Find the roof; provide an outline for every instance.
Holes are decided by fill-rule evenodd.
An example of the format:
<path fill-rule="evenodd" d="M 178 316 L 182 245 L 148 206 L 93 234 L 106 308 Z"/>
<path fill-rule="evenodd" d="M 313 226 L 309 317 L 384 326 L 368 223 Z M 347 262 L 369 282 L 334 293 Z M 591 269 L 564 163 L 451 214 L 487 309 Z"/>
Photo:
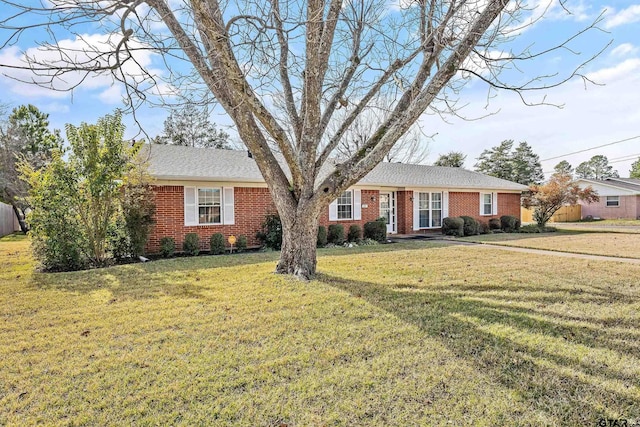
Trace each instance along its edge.
<path fill-rule="evenodd" d="M 603 180 L 587 179 L 580 179 L 577 181 L 583 181 L 594 184 L 601 184 L 609 186 L 615 187 L 640 193 L 640 179 L 628 178 L 608 178 Z"/>
<path fill-rule="evenodd" d="M 172 145 L 153 145 L 144 145 L 141 154 L 149 154 L 149 173 L 157 179 L 168 180 L 203 181 L 224 181 L 264 183 L 264 180 L 253 158 L 249 158 L 246 151 L 227 150 L 207 148 L 196 148 Z M 383 162 L 379 164 L 357 184 L 372 186 L 449 188 L 464 189 L 484 189 L 514 191 L 525 191 L 527 186 L 460 168 L 419 165 Z"/>

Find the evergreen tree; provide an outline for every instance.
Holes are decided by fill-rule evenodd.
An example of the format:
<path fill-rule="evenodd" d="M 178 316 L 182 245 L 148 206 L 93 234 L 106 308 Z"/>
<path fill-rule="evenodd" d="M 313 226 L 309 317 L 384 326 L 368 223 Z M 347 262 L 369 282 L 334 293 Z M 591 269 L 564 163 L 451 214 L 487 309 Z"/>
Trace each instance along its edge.
<path fill-rule="evenodd" d="M 619 173 L 608 164 L 608 157 L 601 155 L 595 155 L 589 160 L 581 163 L 575 170 L 576 174 L 578 178 L 589 179 L 603 180 L 603 179 L 619 177 Z"/>
<path fill-rule="evenodd" d="M 632 164 L 631 169 L 629 172 L 629 177 L 632 178 L 640 179 L 640 158 L 633 163 Z"/>
<path fill-rule="evenodd" d="M 24 210 L 29 207 L 25 200 L 29 187 L 27 183 L 19 179 L 18 165 L 19 161 L 23 161 L 30 165 L 34 170 L 39 170 L 50 162 L 52 158 L 52 150 L 57 149 L 62 150 L 62 139 L 58 130 L 50 131 L 49 127 L 48 114 L 42 112 L 36 107 L 32 105 L 23 105 L 12 110 L 5 125 L 0 127 L 0 200 L 12 206 L 23 232 L 29 231 L 24 218 Z"/>
<path fill-rule="evenodd" d="M 482 152 L 475 166 L 476 171 L 492 176 L 509 180 L 513 177 L 513 166 L 511 160 L 511 150 L 513 146 L 513 140 L 506 140 L 501 142 L 499 146 L 493 147 Z"/>
<path fill-rule="evenodd" d="M 460 168 L 464 167 L 464 163 L 467 156 L 461 152 L 452 151 L 445 154 L 441 154 L 438 158 L 434 164 L 434 166 L 457 167 Z"/>
<path fill-rule="evenodd" d="M 513 174 L 511 180 L 525 185 L 536 184 L 540 184 L 544 179 L 544 174 L 540 163 L 539 156 L 533 152 L 532 148 L 525 142 L 521 142 L 513 153 L 511 158 Z"/>
<path fill-rule="evenodd" d="M 154 140 L 154 142 L 164 144 L 170 144 L 195 147 L 202 147 L 230 149 L 228 134 L 222 130 L 218 130 L 215 124 L 210 122 L 208 114 L 206 109 L 200 108 L 193 102 L 188 102 L 180 109 L 171 111 L 169 116 L 164 123 L 164 134 Z"/>
<path fill-rule="evenodd" d="M 566 175 L 573 176 L 574 170 L 574 169 L 568 161 L 564 160 L 560 162 L 554 167 L 555 174 L 562 174 Z"/>
<path fill-rule="evenodd" d="M 534 154 L 532 148 L 525 142 L 521 142 L 512 152 L 513 144 L 513 140 L 505 140 L 497 146 L 482 152 L 475 166 L 476 171 L 492 176 L 520 183 L 524 185 L 535 184 L 542 182 L 544 175 L 540 163 L 538 155 Z"/>

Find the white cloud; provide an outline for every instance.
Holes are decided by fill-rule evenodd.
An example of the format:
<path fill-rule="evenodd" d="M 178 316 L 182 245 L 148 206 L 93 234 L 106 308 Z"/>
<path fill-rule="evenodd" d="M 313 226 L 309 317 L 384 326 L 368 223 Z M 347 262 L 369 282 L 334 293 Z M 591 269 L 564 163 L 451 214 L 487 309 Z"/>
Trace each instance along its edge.
<path fill-rule="evenodd" d="M 630 43 L 624 43 L 615 47 L 610 53 L 611 56 L 616 57 L 624 57 L 634 55 L 638 53 L 638 48 Z"/>
<path fill-rule="evenodd" d="M 582 0 L 573 2 L 569 5 L 561 0 L 530 0 L 522 3 L 517 2 L 511 3 L 511 6 L 507 6 L 507 12 L 513 15 L 513 22 L 503 31 L 508 34 L 521 34 L 531 29 L 544 20 L 551 21 L 563 21 L 570 20 L 580 22 L 589 20 L 595 17 L 590 11 L 591 7 L 589 3 L 586 3 Z"/>
<path fill-rule="evenodd" d="M 574 81 L 549 91 L 547 101 L 565 105 L 562 109 L 542 106 L 536 107 L 526 107 L 517 95 L 511 92 L 501 91 L 490 102 L 489 109 L 484 109 L 487 102 L 486 90 L 463 93 L 460 104 L 469 104 L 461 113 L 468 118 L 478 118 L 492 111 L 497 114 L 475 121 L 467 121 L 457 118 L 449 118 L 449 124 L 445 123 L 436 116 L 423 116 L 422 123 L 426 133 L 437 133 L 430 147 L 431 162 L 440 154 L 452 151 L 463 151 L 467 156 L 466 167 L 473 168 L 477 158 L 483 150 L 497 145 L 504 140 L 527 141 L 542 159 L 564 155 L 568 153 L 638 135 L 638 124 L 637 91 L 631 89 L 640 87 L 640 57 L 622 62 L 616 66 L 596 70 L 589 75 L 605 80 L 606 86 L 589 85 L 587 90 L 581 81 Z M 640 149 L 636 139 L 628 142 L 565 157 L 574 167 L 597 154 L 606 155 L 611 159 L 640 154 Z M 617 161 L 613 166 L 623 176 L 627 176 L 630 165 L 634 159 L 626 161 Z M 542 162 L 544 171 L 550 171 L 563 158 Z"/>
<path fill-rule="evenodd" d="M 29 69 L 5 68 L 4 73 L 6 77 L 2 83 L 13 93 L 33 98 L 64 98 L 68 96 L 68 91 L 80 84 L 79 90 L 100 90 L 100 99 L 113 104 L 118 91 L 122 95 L 122 84 L 116 81 L 109 70 L 88 73 L 81 71 L 67 71 L 63 74 L 56 76 L 53 71 L 45 68 L 66 68 L 74 65 L 67 59 L 72 57 L 74 63 L 92 65 L 98 63 L 103 66 L 116 64 L 116 55 L 109 54 L 120 40 L 118 36 L 105 34 L 80 34 L 71 39 L 60 40 L 57 45 L 66 56 L 55 50 L 42 47 L 32 47 L 22 52 L 15 46 L 0 50 L 0 63 L 17 67 L 24 67 L 41 68 L 41 71 L 33 71 Z M 128 44 L 133 50 L 133 60 L 125 61 L 119 70 L 130 83 L 137 84 L 144 90 L 153 90 L 155 83 L 149 81 L 145 72 L 161 80 L 164 71 L 153 67 L 153 58 L 155 54 L 150 50 L 145 50 L 142 43 L 133 40 Z M 123 53 L 121 59 L 127 54 Z"/>
<path fill-rule="evenodd" d="M 604 25 L 605 29 L 611 29 L 618 26 L 638 22 L 640 22 L 640 4 L 635 4 L 637 5 L 632 5 L 616 13 L 614 12 L 607 15 Z"/>
<path fill-rule="evenodd" d="M 103 103 L 111 105 L 121 104 L 123 99 L 123 93 L 122 88 L 118 85 L 112 85 L 107 89 L 101 92 L 98 97 Z"/>
<path fill-rule="evenodd" d="M 640 58 L 630 58 L 612 67 L 605 68 L 586 74 L 586 77 L 598 83 L 602 83 L 606 84 L 615 82 L 629 76 L 640 74 Z"/>

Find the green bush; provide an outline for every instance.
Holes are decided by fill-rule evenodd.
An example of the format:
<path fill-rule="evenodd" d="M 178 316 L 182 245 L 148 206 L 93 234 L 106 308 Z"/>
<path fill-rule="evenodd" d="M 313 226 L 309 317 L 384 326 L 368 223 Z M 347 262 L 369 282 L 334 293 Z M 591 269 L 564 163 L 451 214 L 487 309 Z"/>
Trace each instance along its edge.
<path fill-rule="evenodd" d="M 501 223 L 500 219 L 496 218 L 490 218 L 488 224 L 490 229 L 493 230 L 501 230 Z"/>
<path fill-rule="evenodd" d="M 347 238 L 348 243 L 349 242 L 358 242 L 362 237 L 362 231 L 360 226 L 356 224 L 354 224 L 349 227 Z"/>
<path fill-rule="evenodd" d="M 244 235 L 239 235 L 238 237 L 237 235 L 236 248 L 237 252 L 244 252 L 247 248 L 248 244 L 248 240 L 246 236 Z"/>
<path fill-rule="evenodd" d="M 364 238 L 373 240 L 378 242 L 382 242 L 386 241 L 387 236 L 387 232 L 386 219 L 382 218 L 377 219 L 377 220 L 365 223 L 364 228 Z"/>
<path fill-rule="evenodd" d="M 183 243 L 183 251 L 186 255 L 193 256 L 197 256 L 200 250 L 199 245 L 199 236 L 195 233 L 186 233 Z"/>
<path fill-rule="evenodd" d="M 328 243 L 339 245 L 343 244 L 345 240 L 344 232 L 344 228 L 342 224 L 331 224 L 328 228 L 327 239 Z"/>
<path fill-rule="evenodd" d="M 282 224 L 278 214 L 266 214 L 261 230 L 256 233 L 256 238 L 260 241 L 262 246 L 268 248 L 275 250 L 280 250 L 282 245 Z"/>
<path fill-rule="evenodd" d="M 542 233 L 555 232 L 558 230 L 554 227 L 540 227 L 536 224 L 527 224 L 529 225 L 522 226 L 519 230 L 520 233 Z"/>
<path fill-rule="evenodd" d="M 443 219 L 443 224 L 442 228 L 443 234 L 448 235 L 459 237 L 464 237 L 464 219 L 457 217 L 447 217 Z"/>
<path fill-rule="evenodd" d="M 517 232 L 519 229 L 521 224 L 519 218 L 509 215 L 500 216 L 501 228 L 504 232 L 510 233 Z"/>
<path fill-rule="evenodd" d="M 175 254 L 176 248 L 176 243 L 174 238 L 170 237 L 164 237 L 160 239 L 160 254 L 165 258 L 171 257 Z"/>
<path fill-rule="evenodd" d="M 463 232 L 464 236 L 471 236 L 479 234 L 479 225 L 478 221 L 474 218 L 469 216 L 459 216 L 463 221 Z"/>
<path fill-rule="evenodd" d="M 491 234 L 491 229 L 488 223 L 483 222 L 479 222 L 479 234 Z"/>
<path fill-rule="evenodd" d="M 325 227 L 324 226 L 320 226 L 318 227 L 317 240 L 317 247 L 323 247 L 327 245 L 327 231 Z"/>
<path fill-rule="evenodd" d="M 220 233 L 214 233 L 210 239 L 210 253 L 214 255 L 225 254 L 225 241 L 224 236 Z"/>
<path fill-rule="evenodd" d="M 155 208 L 155 204 L 153 200 L 153 191 L 150 185 L 139 184 L 141 185 L 130 185 L 124 186 L 121 195 L 121 203 L 124 220 L 124 224 L 123 228 L 126 230 L 129 245 L 128 251 L 132 257 L 137 257 L 144 254 L 144 249 L 147 243 L 154 220 Z"/>

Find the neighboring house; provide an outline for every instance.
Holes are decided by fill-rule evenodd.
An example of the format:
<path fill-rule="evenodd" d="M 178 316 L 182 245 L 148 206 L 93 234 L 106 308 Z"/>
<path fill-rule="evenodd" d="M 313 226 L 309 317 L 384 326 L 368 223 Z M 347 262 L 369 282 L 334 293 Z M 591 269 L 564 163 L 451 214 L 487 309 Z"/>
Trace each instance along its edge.
<path fill-rule="evenodd" d="M 255 236 L 267 214 L 276 212 L 270 194 L 255 162 L 245 151 L 237 151 L 164 145 L 146 145 L 141 153 L 149 155 L 149 171 L 154 180 L 156 219 L 147 250 L 157 252 L 161 237 L 173 237 L 180 248 L 186 233 L 195 232 L 200 236 L 203 248 L 207 249 L 210 235 L 221 232 L 225 237 L 242 234 L 248 237 L 250 245 L 258 244 Z M 394 163 L 380 163 L 368 175 L 333 202 L 321 216 L 320 225 L 343 224 L 346 232 L 351 224 L 363 225 L 380 217 L 386 218 L 388 232 L 402 234 L 422 234 L 441 230 L 443 217 L 468 215 L 485 222 L 492 218 L 508 215 L 520 216 L 520 197 L 526 186 L 459 168 L 454 168 Z"/>
<path fill-rule="evenodd" d="M 577 181 L 582 188 L 589 186 L 596 190 L 600 198 L 599 202 L 595 202 L 590 204 L 579 202 L 582 206 L 582 217 L 591 216 L 595 218 L 614 219 L 622 218 L 627 219 L 640 219 L 640 179 L 624 178 L 609 178 L 604 180 L 578 179 Z"/>

